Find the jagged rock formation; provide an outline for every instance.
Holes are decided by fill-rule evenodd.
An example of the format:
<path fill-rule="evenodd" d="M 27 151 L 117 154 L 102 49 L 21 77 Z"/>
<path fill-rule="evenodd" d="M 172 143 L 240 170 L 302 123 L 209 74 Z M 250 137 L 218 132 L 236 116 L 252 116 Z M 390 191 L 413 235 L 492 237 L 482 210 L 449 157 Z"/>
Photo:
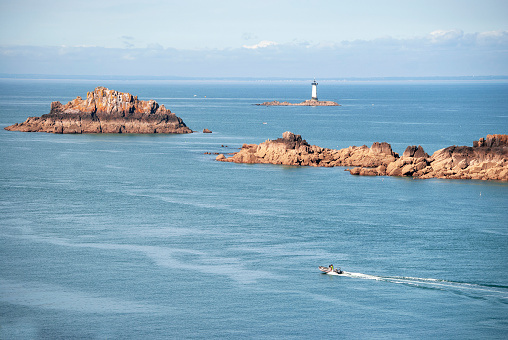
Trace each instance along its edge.
<path fill-rule="evenodd" d="M 282 138 L 273 141 L 268 140 L 258 145 L 254 144 L 244 144 L 241 150 L 232 157 L 227 158 L 223 155 L 218 155 L 217 160 L 222 161 L 240 163 L 265 163 L 291 165 L 318 166 L 330 167 L 337 166 L 363 166 L 368 167 L 381 164 L 387 164 L 399 157 L 393 152 L 390 145 L 386 143 L 374 143 L 371 148 L 364 146 L 359 147 L 353 146 L 345 149 L 337 150 L 330 149 L 308 144 L 300 135 L 296 135 L 290 132 L 284 132 Z"/>
<path fill-rule="evenodd" d="M 356 168 L 351 170 L 351 174 L 368 175 L 409 176 L 422 179 L 429 178 L 467 179 L 490 180 L 495 180 L 508 181 L 508 135 L 501 135 L 487 135 L 486 139 L 482 138 L 478 141 L 473 141 L 473 147 L 463 146 L 451 146 L 437 151 L 430 157 L 425 153 L 421 147 L 410 146 L 406 150 L 401 158 L 390 164 L 385 168 L 381 167 L 374 169 Z"/>
<path fill-rule="evenodd" d="M 29 117 L 25 122 L 9 126 L 4 129 L 11 131 L 61 133 L 140 133 L 144 134 L 161 133 L 189 133 L 193 131 L 187 127 L 183 121 L 168 109 L 153 100 L 143 101 L 128 93 L 122 93 L 102 87 L 98 87 L 92 92 L 88 92 L 85 101 L 80 96 L 63 106 L 59 101 L 51 103 L 51 113 L 36 117 Z"/>
<path fill-rule="evenodd" d="M 306 100 L 306 101 L 299 103 L 290 103 L 286 101 L 282 102 L 276 101 L 269 102 L 265 102 L 260 104 L 256 104 L 256 105 L 261 106 L 340 106 L 338 103 L 331 101 Z"/>
<path fill-rule="evenodd" d="M 408 146 L 401 157 L 393 151 L 389 143 L 374 143 L 370 148 L 364 145 L 360 147 L 354 146 L 338 150 L 328 149 L 309 144 L 298 135 L 286 131 L 281 138 L 273 141 L 268 140 L 258 145 L 254 144 L 244 144 L 239 152 L 228 158 L 222 154 L 216 156 L 218 161 L 241 163 L 264 163 L 292 165 L 323 166 L 327 167 L 338 166 L 357 166 L 348 170 L 354 175 L 377 176 L 406 176 L 420 178 L 476 179 L 508 181 L 508 135 L 490 135 L 473 143 L 473 147 L 461 146 L 451 146 L 437 151 L 430 157 L 421 146 Z"/>

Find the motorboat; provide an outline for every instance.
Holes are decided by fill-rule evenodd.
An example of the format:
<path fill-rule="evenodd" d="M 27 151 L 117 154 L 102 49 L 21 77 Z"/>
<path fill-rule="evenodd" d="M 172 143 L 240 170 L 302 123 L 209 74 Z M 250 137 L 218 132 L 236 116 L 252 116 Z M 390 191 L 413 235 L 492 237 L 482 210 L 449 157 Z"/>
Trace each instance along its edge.
<path fill-rule="evenodd" d="M 341 269 L 341 268 L 336 269 L 335 267 L 334 269 L 332 265 L 328 266 L 330 267 L 319 266 L 319 270 L 324 273 L 330 275 L 339 275 L 344 273 Z"/>

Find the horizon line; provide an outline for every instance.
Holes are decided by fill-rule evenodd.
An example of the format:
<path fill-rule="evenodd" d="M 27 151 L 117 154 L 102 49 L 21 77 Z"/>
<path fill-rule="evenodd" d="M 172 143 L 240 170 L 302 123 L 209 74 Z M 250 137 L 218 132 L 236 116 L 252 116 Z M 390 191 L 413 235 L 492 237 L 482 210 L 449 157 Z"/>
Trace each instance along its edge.
<path fill-rule="evenodd" d="M 311 81 L 316 78 L 322 81 L 404 81 L 443 80 L 508 80 L 508 75 L 486 75 L 438 76 L 387 76 L 365 77 L 356 77 L 352 76 L 346 77 L 262 77 L 237 76 L 215 77 L 205 76 L 201 77 L 197 76 L 176 76 L 166 75 L 162 76 L 144 75 L 70 75 L 48 74 L 18 74 L 0 73 L 0 79 L 15 79 L 38 80 L 48 79 L 49 80 L 63 80 L 67 79 L 72 80 L 181 80 L 224 81 Z"/>

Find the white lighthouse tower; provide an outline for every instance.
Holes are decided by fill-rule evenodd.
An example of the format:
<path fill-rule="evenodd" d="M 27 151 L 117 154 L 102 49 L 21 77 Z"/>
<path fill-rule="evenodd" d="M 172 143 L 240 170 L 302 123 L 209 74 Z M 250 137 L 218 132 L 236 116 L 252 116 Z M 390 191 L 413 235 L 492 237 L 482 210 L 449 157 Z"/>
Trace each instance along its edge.
<path fill-rule="evenodd" d="M 318 84 L 314 78 L 314 81 L 312 83 L 312 95 L 311 100 L 318 101 L 317 92 L 317 86 Z"/>

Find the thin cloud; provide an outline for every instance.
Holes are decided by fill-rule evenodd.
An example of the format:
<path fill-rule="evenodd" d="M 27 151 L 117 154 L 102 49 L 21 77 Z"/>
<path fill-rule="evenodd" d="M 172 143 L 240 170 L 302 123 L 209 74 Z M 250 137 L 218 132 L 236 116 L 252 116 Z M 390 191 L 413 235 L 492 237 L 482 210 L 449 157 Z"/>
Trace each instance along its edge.
<path fill-rule="evenodd" d="M 258 39 L 258 36 L 252 33 L 246 32 L 242 34 L 242 39 L 245 40 L 254 40 Z"/>
<path fill-rule="evenodd" d="M 278 43 L 271 41 L 263 40 L 257 44 L 248 46 L 249 45 L 243 45 L 243 48 L 250 49 L 256 49 L 265 48 L 267 47 L 279 45 Z"/>
<path fill-rule="evenodd" d="M 130 36 L 121 36 L 122 42 L 125 48 L 133 48 L 135 46 L 133 42 L 134 42 L 134 37 Z"/>
<path fill-rule="evenodd" d="M 462 39 L 464 35 L 463 31 L 459 30 L 437 30 L 430 33 L 429 38 L 431 43 L 442 44 L 448 44 L 452 42 L 458 42 Z"/>
<path fill-rule="evenodd" d="M 492 31 L 484 32 L 476 34 L 475 39 L 478 44 L 483 45 L 504 45 L 504 46 L 508 45 L 508 31 L 505 31 L 500 30 L 496 31 Z"/>

